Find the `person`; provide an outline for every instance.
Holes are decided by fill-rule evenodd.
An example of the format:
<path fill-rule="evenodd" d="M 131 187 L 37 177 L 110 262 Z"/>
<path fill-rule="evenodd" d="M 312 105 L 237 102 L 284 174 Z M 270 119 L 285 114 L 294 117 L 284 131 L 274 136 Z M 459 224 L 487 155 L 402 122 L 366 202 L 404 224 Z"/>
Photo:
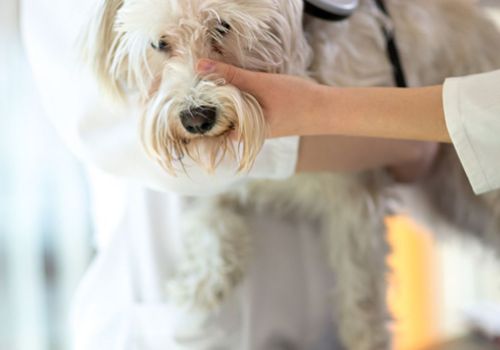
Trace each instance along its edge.
<path fill-rule="evenodd" d="M 293 136 L 267 139 L 252 170 L 245 174 L 236 174 L 231 163 L 223 163 L 214 175 L 199 170 L 173 177 L 145 155 L 137 136 L 137 120 L 140 112 L 128 107 L 112 108 L 104 101 L 88 71 L 82 68 L 75 49 L 91 9 L 98 1 L 60 0 L 21 0 L 20 5 L 22 38 L 45 111 L 61 137 L 72 151 L 87 167 L 90 181 L 97 253 L 74 298 L 72 315 L 73 349 L 97 350 L 156 349 L 248 349 L 263 350 L 281 348 L 310 349 L 318 350 L 335 348 L 334 317 L 330 311 L 330 293 L 334 284 L 323 250 L 323 241 L 315 225 L 299 220 L 286 221 L 268 214 L 249 215 L 248 222 L 252 231 L 257 233 L 253 239 L 254 262 L 244 283 L 218 313 L 206 319 L 180 308 L 168 298 L 165 292 L 165 283 L 175 275 L 177 250 L 181 244 L 179 228 L 185 196 L 217 194 L 250 179 L 284 179 L 299 171 L 357 171 L 374 167 L 421 163 L 427 147 L 420 142 L 334 136 L 307 138 Z M 315 157 L 320 153 L 325 155 L 319 163 Z"/>
<path fill-rule="evenodd" d="M 267 118 L 270 138 L 297 135 L 305 136 L 330 134 L 334 135 L 445 142 L 453 142 L 474 191 L 478 194 L 500 188 L 500 93 L 500 70 L 466 77 L 447 79 L 444 85 L 416 88 L 340 88 L 324 86 L 295 77 L 247 71 L 233 66 L 209 60 L 199 60 L 197 69 L 200 73 L 221 75 L 227 82 L 255 96 L 263 107 Z M 424 154 L 424 161 L 427 165 L 432 162 L 433 151 Z"/>

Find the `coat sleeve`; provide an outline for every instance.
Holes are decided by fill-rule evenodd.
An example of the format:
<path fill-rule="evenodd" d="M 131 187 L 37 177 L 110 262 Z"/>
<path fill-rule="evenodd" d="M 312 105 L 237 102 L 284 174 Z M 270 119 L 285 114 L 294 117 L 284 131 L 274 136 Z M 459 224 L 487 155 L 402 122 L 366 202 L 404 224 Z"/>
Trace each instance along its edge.
<path fill-rule="evenodd" d="M 295 170 L 299 140 L 295 137 L 267 141 L 262 150 L 253 168 L 249 173 L 237 174 L 235 161 L 229 159 L 222 164 L 215 174 L 209 174 L 194 164 L 187 164 L 188 173 L 171 176 L 145 155 L 139 140 L 137 126 L 138 111 L 125 107 L 110 106 L 101 95 L 89 71 L 85 69 L 79 57 L 78 40 L 84 28 L 92 1 L 85 2 L 73 1 L 24 0 L 21 9 L 23 40 L 44 107 L 52 122 L 65 142 L 77 156 L 85 162 L 106 172 L 141 184 L 153 189 L 163 191 L 172 191 L 186 195 L 208 195 L 220 192 L 246 179 L 259 178 L 279 179 L 291 176 Z"/>
<path fill-rule="evenodd" d="M 443 96 L 445 113 L 447 126 L 452 140 L 475 193 L 479 194 L 500 188 L 500 71 L 493 72 L 459 78 L 450 78 L 445 82 Z"/>

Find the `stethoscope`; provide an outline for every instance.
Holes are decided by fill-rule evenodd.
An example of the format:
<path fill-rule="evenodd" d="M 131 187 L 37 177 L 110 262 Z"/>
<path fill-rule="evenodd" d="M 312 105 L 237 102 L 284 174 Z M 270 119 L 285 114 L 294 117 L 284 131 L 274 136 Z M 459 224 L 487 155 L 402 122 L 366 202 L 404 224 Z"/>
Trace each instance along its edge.
<path fill-rule="evenodd" d="M 328 20 L 342 20 L 347 18 L 355 11 L 359 4 L 359 0 L 305 0 L 305 10 L 308 14 Z"/>
<path fill-rule="evenodd" d="M 347 19 L 357 8 L 359 4 L 359 0 L 304 0 L 304 11 L 308 14 L 325 20 L 334 21 L 341 21 Z M 393 33 L 383 26 L 382 30 L 386 39 L 388 57 L 392 65 L 395 85 L 399 87 L 406 87 L 408 86 L 404 68 L 402 64 L 398 47 Z M 384 0 L 373 0 L 377 6 L 385 15 L 390 16 Z"/>

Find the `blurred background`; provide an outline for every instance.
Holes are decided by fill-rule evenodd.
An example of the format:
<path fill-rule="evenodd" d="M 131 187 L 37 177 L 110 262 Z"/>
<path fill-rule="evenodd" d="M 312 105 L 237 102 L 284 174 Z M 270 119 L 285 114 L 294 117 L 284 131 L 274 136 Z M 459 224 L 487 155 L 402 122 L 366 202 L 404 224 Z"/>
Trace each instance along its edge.
<path fill-rule="evenodd" d="M 56 350 L 69 348 L 68 318 L 69 304 L 75 289 L 94 253 L 92 238 L 91 201 L 85 171 L 66 149 L 48 122 L 40 103 L 31 76 L 29 65 L 24 54 L 19 31 L 17 0 L 0 0 L 0 350 Z M 496 310 L 500 310 L 500 267 L 490 254 L 473 243 L 452 241 L 435 242 L 430 233 L 424 231 L 406 218 L 391 218 L 388 222 L 391 229 L 390 237 L 395 251 L 390 262 L 394 269 L 389 297 L 395 317 L 396 348 L 401 350 L 421 348 L 448 338 L 458 337 L 466 333 L 472 324 L 481 325 L 486 318 L 500 323 Z M 500 21 L 500 0 L 490 0 L 483 2 Z"/>
<path fill-rule="evenodd" d="M 39 101 L 31 76 L 30 68 L 23 51 L 19 30 L 17 0 L 0 0 L 0 350 L 49 350 L 69 349 L 68 336 L 68 307 L 76 286 L 89 263 L 92 253 L 91 237 L 92 225 L 90 218 L 89 193 L 82 167 L 68 152 L 48 122 Z"/>

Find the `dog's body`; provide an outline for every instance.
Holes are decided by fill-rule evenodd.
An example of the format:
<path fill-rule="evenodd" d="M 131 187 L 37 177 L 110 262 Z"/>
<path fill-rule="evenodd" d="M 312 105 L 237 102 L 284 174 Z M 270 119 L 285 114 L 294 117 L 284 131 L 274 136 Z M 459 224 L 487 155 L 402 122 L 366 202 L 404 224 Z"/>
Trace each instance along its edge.
<path fill-rule="evenodd" d="M 362 0 L 360 7 L 350 20 L 333 23 L 307 17 L 303 21 L 302 0 L 256 0 L 252 1 L 200 0 L 117 0 L 104 1 L 90 35 L 97 38 L 97 48 L 90 48 L 92 62 L 110 90 L 118 91 L 124 78 L 140 92 L 147 103 L 141 126 L 141 135 L 147 151 L 169 172 L 179 171 L 177 158 L 192 157 L 208 168 L 215 168 L 226 153 L 239 157 L 241 170 L 250 168 L 264 138 L 263 115 L 255 99 L 219 82 L 200 81 L 194 72 L 195 59 L 208 56 L 249 68 L 309 77 L 328 85 L 353 86 L 390 86 L 394 84 L 392 68 L 388 59 L 383 29 L 395 30 L 409 84 L 415 86 L 442 83 L 446 77 L 486 71 L 500 67 L 500 35 L 478 10 L 465 0 L 387 0 L 392 21 L 370 0 Z M 278 215 L 298 215 L 302 218 L 319 222 L 323 231 L 331 266 L 337 278 L 337 289 L 332 299 L 338 320 L 341 339 L 348 349 L 364 350 L 388 349 L 390 345 L 385 283 L 387 247 L 384 222 L 386 212 L 383 190 L 390 182 L 383 170 L 353 175 L 300 175 L 286 181 L 256 181 L 220 196 L 190 200 L 184 220 L 185 254 L 179 267 L 179 278 L 168 283 L 170 297 L 208 311 L 215 309 L 243 278 L 248 257 L 249 234 L 244 213 L 250 210 L 272 212 Z M 432 179 L 421 186 L 442 213 L 450 219 L 479 234 L 484 241 L 500 250 L 500 193 L 474 198 L 452 150 L 445 150 Z M 219 111 L 213 125 L 191 125 L 199 112 L 206 115 L 209 108 Z M 233 148 L 226 133 L 233 128 L 240 130 L 242 146 Z"/>

